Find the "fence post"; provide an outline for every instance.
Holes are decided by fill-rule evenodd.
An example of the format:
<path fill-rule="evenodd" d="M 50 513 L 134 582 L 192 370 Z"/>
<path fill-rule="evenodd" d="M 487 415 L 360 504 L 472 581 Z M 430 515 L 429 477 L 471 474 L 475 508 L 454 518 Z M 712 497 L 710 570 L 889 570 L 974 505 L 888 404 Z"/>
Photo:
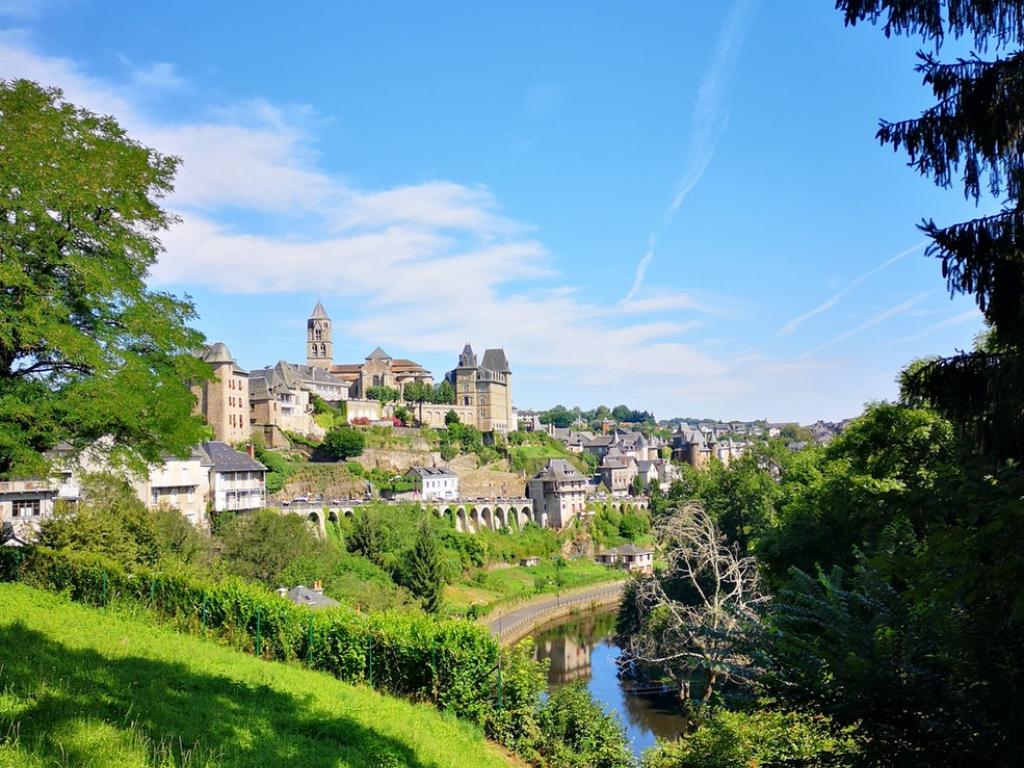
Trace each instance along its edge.
<path fill-rule="evenodd" d="M 439 680 L 437 664 L 437 660 L 436 637 L 432 642 L 432 661 L 431 665 L 432 671 L 432 692 L 433 700 L 436 706 L 439 696 Z"/>
<path fill-rule="evenodd" d="M 371 634 L 369 643 L 368 664 L 368 681 L 371 687 L 373 687 L 373 652 L 374 642 Z"/>
<path fill-rule="evenodd" d="M 105 607 L 108 603 L 108 578 L 107 573 L 104 569 L 102 572 L 102 603 Z"/>
<path fill-rule="evenodd" d="M 314 621 L 312 613 L 310 613 L 308 631 L 307 656 L 307 666 L 312 667 L 313 665 L 313 653 L 314 631 Z"/>
<path fill-rule="evenodd" d="M 256 618 L 256 644 L 255 648 L 257 657 L 261 656 L 262 645 L 261 628 L 261 609 L 257 607 Z"/>
<path fill-rule="evenodd" d="M 497 678 L 497 708 L 500 712 L 502 708 L 503 694 L 503 685 L 501 661 L 501 652 L 499 648 Z"/>
<path fill-rule="evenodd" d="M 203 595 L 203 600 L 201 612 L 201 631 L 204 635 L 206 630 L 207 614 L 207 594 L 204 590 Z"/>
<path fill-rule="evenodd" d="M 20 581 L 20 570 L 21 564 L 23 557 L 23 552 L 19 549 L 15 549 L 14 556 L 15 561 L 14 576 L 14 581 Z"/>
<path fill-rule="evenodd" d="M 149 597 L 150 606 L 152 607 L 155 601 L 155 594 L 156 580 L 154 575 L 151 575 L 150 580 L 150 599 Z"/>

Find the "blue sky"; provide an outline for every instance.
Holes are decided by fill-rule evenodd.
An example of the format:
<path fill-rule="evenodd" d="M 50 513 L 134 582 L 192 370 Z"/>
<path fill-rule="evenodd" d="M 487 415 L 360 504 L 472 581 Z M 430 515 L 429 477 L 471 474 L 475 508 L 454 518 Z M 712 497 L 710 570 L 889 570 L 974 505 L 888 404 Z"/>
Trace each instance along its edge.
<path fill-rule="evenodd" d="M 894 375 L 911 358 L 965 348 L 982 325 L 970 299 L 950 300 L 936 261 L 924 258 L 916 223 L 926 216 L 950 223 L 978 213 L 955 191 L 938 190 L 873 139 L 878 118 L 910 118 L 928 102 L 913 65 L 917 41 L 886 38 L 875 28 L 845 29 L 830 2 L 612 3 L 322 3 L 318 9 L 255 3 L 0 2 L 0 77 L 26 77 L 63 88 L 69 100 L 117 117 L 140 141 L 184 159 L 175 193 L 165 202 L 183 218 L 164 238 L 167 249 L 150 277 L 152 286 L 193 296 L 207 338 L 225 341 L 246 368 L 303 358 L 305 318 L 319 297 L 335 320 L 335 360 L 354 363 L 379 344 L 395 357 L 414 357 L 439 375 L 452 366 L 463 344 L 505 347 L 515 373 L 514 398 L 519 408 L 626 403 L 666 417 L 677 415 L 810 421 L 855 415 L 867 401 L 895 396 Z"/>

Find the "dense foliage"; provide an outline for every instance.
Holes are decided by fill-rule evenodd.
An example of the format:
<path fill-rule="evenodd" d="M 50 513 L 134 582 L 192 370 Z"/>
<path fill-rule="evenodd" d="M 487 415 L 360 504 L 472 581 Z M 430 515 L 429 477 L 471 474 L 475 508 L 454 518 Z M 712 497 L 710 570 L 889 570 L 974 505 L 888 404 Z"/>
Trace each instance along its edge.
<path fill-rule="evenodd" d="M 146 278 L 162 247 L 157 235 L 175 220 L 158 203 L 170 191 L 178 160 L 134 142 L 112 118 L 98 116 L 63 101 L 61 92 L 24 80 L 0 81 L 0 387 L 0 477 L 37 475 L 48 468 L 42 454 L 64 440 L 79 450 L 91 446 L 139 469 L 168 452 L 183 456 L 206 435 L 200 419 L 191 414 L 194 400 L 186 381 L 209 376 L 209 368 L 194 356 L 204 338 L 187 324 L 196 317 L 192 303 L 146 288 Z"/>
<path fill-rule="evenodd" d="M 330 461 L 342 461 L 359 456 L 363 452 L 366 440 L 362 432 L 346 425 L 334 427 L 326 434 L 319 448 Z"/>
<path fill-rule="evenodd" d="M 360 613 L 346 606 L 316 611 L 297 606 L 253 584 L 236 579 L 211 580 L 137 566 L 128 571 L 108 558 L 36 547 L 26 551 L 0 547 L 0 578 L 67 595 L 70 599 L 92 605 L 143 608 L 188 632 L 219 635 L 236 647 L 264 658 L 295 661 L 349 682 L 364 683 L 384 692 L 434 703 L 439 708 L 481 725 L 487 735 L 541 766 L 608 766 L 614 768 L 633 765 L 625 737 L 617 723 L 603 714 L 583 688 L 540 701 L 545 685 L 544 668 L 533 660 L 528 644 L 502 650 L 483 626 L 459 620 L 444 621 L 410 613 Z"/>

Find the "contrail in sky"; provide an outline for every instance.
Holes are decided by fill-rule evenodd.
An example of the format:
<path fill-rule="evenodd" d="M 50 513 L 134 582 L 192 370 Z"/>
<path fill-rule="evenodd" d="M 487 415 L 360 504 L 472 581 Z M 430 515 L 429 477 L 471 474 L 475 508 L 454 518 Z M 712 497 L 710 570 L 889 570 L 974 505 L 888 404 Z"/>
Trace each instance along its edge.
<path fill-rule="evenodd" d="M 745 37 L 757 9 L 758 0 L 738 0 L 730 10 L 717 42 L 712 60 L 701 81 L 694 104 L 692 132 L 688 149 L 688 163 L 686 171 L 677 184 L 675 192 L 662 220 L 651 233 L 647 250 L 637 265 L 633 285 L 622 302 L 629 302 L 641 287 L 648 267 L 654 256 L 656 243 L 660 229 L 671 223 L 688 194 L 696 187 L 713 157 L 717 141 L 729 120 L 722 113 L 721 101 Z"/>
<path fill-rule="evenodd" d="M 853 280 L 820 305 L 797 317 L 792 320 L 779 330 L 778 335 L 783 336 L 789 335 L 800 325 L 807 320 L 829 309 L 867 280 L 927 244 L 927 241 L 922 241 L 908 248 L 876 267 L 861 275 Z"/>
<path fill-rule="evenodd" d="M 839 335 L 807 352 L 801 357 L 805 358 L 810 357 L 830 347 L 880 324 L 893 317 L 904 313 L 934 292 L 927 291 L 916 295 L 901 303 L 876 314 L 860 325 Z"/>

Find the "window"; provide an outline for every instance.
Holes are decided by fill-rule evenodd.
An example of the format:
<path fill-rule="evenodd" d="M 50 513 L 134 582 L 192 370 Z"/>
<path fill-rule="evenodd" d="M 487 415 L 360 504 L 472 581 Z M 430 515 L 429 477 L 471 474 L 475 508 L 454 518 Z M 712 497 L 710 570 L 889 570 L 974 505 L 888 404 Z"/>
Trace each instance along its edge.
<path fill-rule="evenodd" d="M 41 512 L 40 499 L 24 499 L 22 500 L 15 500 L 12 504 L 12 517 L 38 517 Z"/>

